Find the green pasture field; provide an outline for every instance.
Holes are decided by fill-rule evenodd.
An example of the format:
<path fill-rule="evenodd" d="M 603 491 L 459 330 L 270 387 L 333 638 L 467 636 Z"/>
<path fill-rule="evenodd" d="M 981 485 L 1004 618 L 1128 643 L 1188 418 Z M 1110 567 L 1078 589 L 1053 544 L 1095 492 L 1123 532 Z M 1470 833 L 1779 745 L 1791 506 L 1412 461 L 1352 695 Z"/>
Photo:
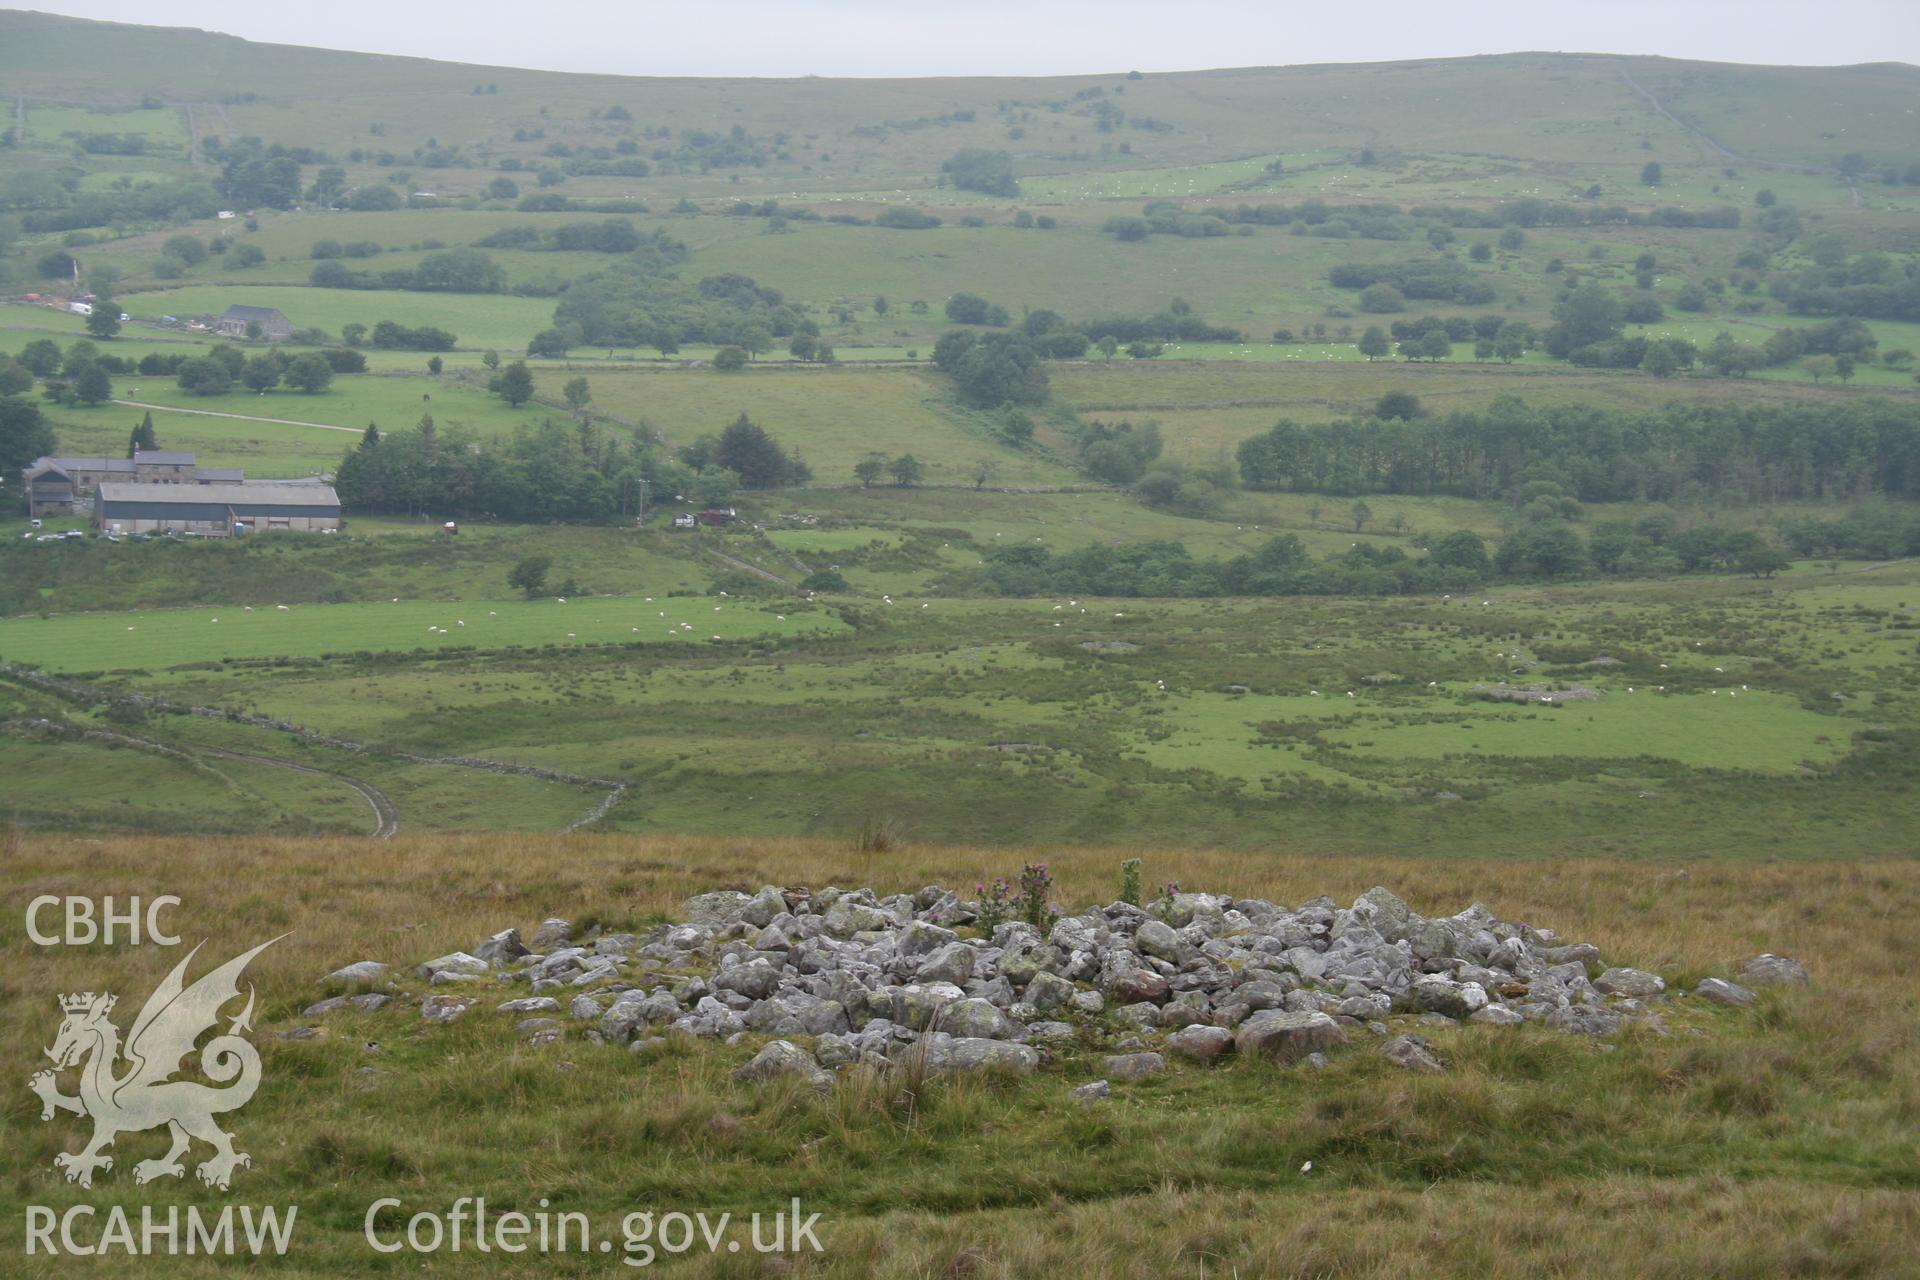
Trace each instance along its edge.
<path fill-rule="evenodd" d="M 538 403 L 514 408 L 472 384 L 449 378 L 433 379 L 422 377 L 351 376 L 336 378 L 329 390 L 313 395 L 282 388 L 261 395 L 240 386 L 225 395 L 206 397 L 183 392 L 172 379 L 130 375 L 116 380 L 117 403 L 94 406 L 49 406 L 45 412 L 56 428 L 61 449 L 69 453 L 119 455 L 125 451 L 128 434 L 152 405 L 156 434 L 165 448 L 194 450 L 203 465 L 243 467 L 265 479 L 331 473 L 371 421 L 384 431 L 411 429 L 423 415 L 431 414 L 440 430 L 463 429 L 483 438 L 496 438 L 565 413 Z"/>
<path fill-rule="evenodd" d="M 185 662 L 316 656 L 328 653 L 446 650 L 456 648 L 577 648 L 598 645 L 688 645 L 830 633 L 844 628 L 831 614 L 790 605 L 764 606 L 742 601 L 662 596 L 658 599 L 623 597 L 527 600 L 485 599 L 446 602 L 401 600 L 391 603 L 219 607 L 0 619 L 0 659 L 69 672 L 132 666 L 166 667 Z"/>
<path fill-rule="evenodd" d="M 490 525 L 468 520 L 449 538 L 436 519 L 353 516 L 343 534 L 292 537 L 260 536 L 229 540 L 158 539 L 142 544 L 95 541 L 41 544 L 14 537 L 0 538 L 0 580 L 32 584 L 37 608 L 64 613 L 201 604 L 220 606 L 360 602 L 488 600 L 506 593 L 508 572 L 524 556 L 549 555 L 556 584 L 572 575 L 588 593 L 636 596 L 703 593 L 725 566 L 704 552 L 712 535 L 643 531 L 610 527 Z M 23 520 L 6 525 L 7 533 L 26 528 Z"/>
<path fill-rule="evenodd" d="M 235 303 L 280 308 L 297 328 L 317 327 L 337 336 L 345 323 L 360 322 L 370 327 L 384 319 L 410 327 L 432 326 L 455 332 L 462 347 L 520 351 L 537 332 L 552 325 L 552 300 L 501 295 L 461 295 L 406 291 L 315 289 L 304 285 L 256 286 L 236 284 L 206 284 L 126 295 L 120 299 L 122 307 L 138 320 L 158 320 L 163 314 L 185 319 L 201 315 L 217 316 Z"/>
<path fill-rule="evenodd" d="M 1782 403 L 1825 401 L 1849 395 L 1900 392 L 1899 386 L 1879 384 L 1867 392 L 1835 385 L 1692 376 L 1656 379 L 1630 371 L 1576 369 L 1557 363 L 1525 361 L 1510 365 L 1467 361 L 1331 360 L 1309 356 L 1300 360 L 1147 360 L 1084 361 L 1056 366 L 1052 380 L 1054 394 L 1087 417 L 1140 419 L 1158 414 L 1259 411 L 1247 419 L 1269 425 L 1281 416 L 1314 422 L 1365 413 L 1387 391 L 1410 391 L 1431 411 L 1482 408 L 1496 398 L 1509 395 L 1540 405 L 1601 402 L 1623 408 L 1655 409 L 1670 402 L 1698 399 Z M 1243 435 L 1201 439 L 1199 448 L 1233 447 Z"/>
<path fill-rule="evenodd" d="M 279 479 L 332 474 L 344 453 L 356 445 L 352 429 L 339 426 L 297 426 L 214 417 L 200 412 L 153 412 L 156 436 L 163 448 L 193 450 L 200 465 L 243 468 L 250 478 Z M 124 456 L 131 431 L 148 411 L 122 405 L 48 407 L 63 453 L 85 456 Z M 223 412 L 269 414 L 279 406 L 252 397 L 251 403 L 233 404 Z M 148 379 L 141 386 L 171 389 L 171 383 Z"/>
<path fill-rule="evenodd" d="M 870 452 L 911 453 L 925 465 L 927 484 L 973 484 L 977 465 L 989 461 L 997 468 L 992 483 L 1003 485 L 1053 485 L 1078 483 L 1084 479 L 1069 465 L 1034 452 L 1013 450 L 993 436 L 990 417 L 957 407 L 940 377 L 903 370 L 871 370 L 812 367 L 720 373 L 709 371 L 592 375 L 592 408 L 659 431 L 677 446 L 704 434 L 717 434 L 743 412 L 773 434 L 785 447 L 798 449 L 820 483 L 835 485 L 853 483 L 852 467 Z"/>
<path fill-rule="evenodd" d="M 184 289 L 308 289 L 315 262 L 302 250 L 291 257 L 270 257 L 264 262 L 244 268 L 228 268 L 229 258 L 212 258 L 172 278 L 161 277 L 153 268 L 165 258 L 155 247 L 144 253 L 116 257 L 116 264 L 124 266 L 130 274 L 116 287 L 124 303 L 148 292 Z M 552 294 L 574 277 L 607 268 L 611 256 L 587 253 L 550 253 L 504 250 L 486 250 L 504 272 L 507 289 L 528 286 Z M 350 267 L 378 272 L 389 268 L 416 268 L 429 251 L 404 248 L 368 259 L 347 260 Z"/>
<path fill-rule="evenodd" d="M 505 435 L 517 426 L 537 424 L 543 416 L 552 417 L 556 411 L 535 401 L 515 408 L 471 380 L 425 375 L 424 365 L 414 376 L 349 375 L 336 377 L 326 391 L 312 394 L 281 386 L 261 394 L 235 382 L 234 389 L 222 395 L 202 396 L 181 390 L 174 379 L 127 375 L 118 379 L 117 396 L 127 401 L 158 404 L 186 412 L 217 413 L 364 429 L 368 422 L 378 423 L 383 431 L 413 426 L 423 414 L 431 414 L 440 428 L 463 427 L 485 436 Z M 558 386 L 540 389 L 557 396 Z M 122 417 L 128 410 L 124 404 L 117 409 Z"/>
<path fill-rule="evenodd" d="M 1920 572 L 1906 563 L 1838 573 L 1807 568 L 1768 582 L 1720 578 L 1493 591 L 1469 599 L 1219 601 L 866 599 L 846 614 L 851 632 L 827 615 L 729 599 L 418 603 L 142 611 L 0 621 L 0 655 L 76 670 L 124 669 L 110 685 L 158 692 L 176 702 L 238 707 L 359 741 L 425 752 L 475 755 L 637 784 L 603 821 L 624 829 L 839 834 L 879 815 L 921 838 L 997 844 L 1002 837 L 1087 842 L 1122 832 L 1248 847 L 1281 822 L 1294 837 L 1341 848 L 1479 851 L 1603 848 L 1629 854 L 1731 852 L 1800 856 L 1829 848 L 1898 851 L 1915 822 L 1907 742 L 1920 727 L 1915 658 Z M 401 808 L 402 822 L 494 825 L 503 810 L 448 798 L 422 773 Z M 381 648 L 393 661 L 211 662 L 217 657 L 302 658 Z M 1503 681 L 1568 695 L 1551 704 L 1490 699 Z M 285 734 L 226 725 L 265 754 L 287 751 Z M 635 621 L 697 637 L 631 646 Z M 61 811 L 40 780 L 21 799 L 38 815 Z M 772 535 L 796 554 L 835 528 Z M 361 758 L 354 774 L 384 788 L 378 757 Z M 190 749 L 208 733 L 195 722 L 168 737 Z M 738 643 L 755 634 L 783 638 L 770 653 Z M 818 555 L 862 551 L 831 536 Z M 420 640 L 430 622 L 456 633 Z"/>
<path fill-rule="evenodd" d="M 119 111 L 53 105 L 36 102 L 28 105 L 24 143 L 28 148 L 51 149 L 75 146 L 79 135 L 108 133 L 144 136 L 149 154 L 155 151 L 173 152 L 183 157 L 189 140 L 184 114 L 176 109 L 133 110 Z"/>
<path fill-rule="evenodd" d="M 792 222 L 787 234 L 730 238 L 696 250 L 691 268 L 697 272 L 736 271 L 814 303 L 843 302 L 856 306 L 857 328 L 832 333 L 836 339 L 885 342 L 937 332 L 945 299 L 954 291 L 971 291 L 1005 307 L 1017 318 L 1025 309 L 1053 309 L 1082 324 L 1110 315 L 1148 316 L 1183 296 L 1211 322 L 1244 329 L 1254 338 L 1265 338 L 1277 324 L 1299 324 L 1320 315 L 1328 304 L 1353 302 L 1351 293 L 1326 284 L 1326 270 L 1344 261 L 1389 261 L 1425 254 L 1408 244 L 1295 236 L 1277 228 L 1257 228 L 1255 235 L 1197 239 L 1163 235 L 1128 244 L 1098 231 L 1098 225 L 1041 231 L 1000 225 L 972 228 L 951 224 L 923 231 Z M 887 296 L 892 308 L 883 318 L 866 309 L 875 295 Z M 915 300 L 928 303 L 929 315 L 917 317 L 908 309 Z M 1496 288 L 1506 283 L 1489 271 Z"/>

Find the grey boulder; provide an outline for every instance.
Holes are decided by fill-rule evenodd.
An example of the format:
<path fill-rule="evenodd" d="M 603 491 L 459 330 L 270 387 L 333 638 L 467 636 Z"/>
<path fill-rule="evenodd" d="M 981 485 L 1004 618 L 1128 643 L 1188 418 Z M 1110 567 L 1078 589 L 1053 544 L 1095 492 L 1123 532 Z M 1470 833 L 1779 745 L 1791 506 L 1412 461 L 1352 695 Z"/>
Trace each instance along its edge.
<path fill-rule="evenodd" d="M 1159 1052 L 1141 1052 L 1108 1056 L 1105 1060 L 1105 1069 L 1110 1077 L 1126 1080 L 1144 1078 L 1165 1073 L 1166 1067 L 1165 1059 Z"/>
<path fill-rule="evenodd" d="M 1809 978 L 1806 968 L 1794 959 L 1767 953 L 1749 960 L 1742 968 L 1740 978 L 1745 985 L 1752 988 L 1774 985 L 1807 985 Z"/>
<path fill-rule="evenodd" d="M 1265 1010 L 1254 1014 L 1241 1024 L 1235 1036 L 1236 1051 L 1245 1056 L 1259 1055 L 1290 1064 L 1313 1053 L 1345 1045 L 1348 1039 L 1340 1026 L 1326 1013 Z"/>
<path fill-rule="evenodd" d="M 1694 989 L 1693 994 L 1697 997 L 1714 1003 L 1732 1006 L 1743 1006 L 1751 1004 L 1756 998 L 1755 993 L 1746 987 L 1726 980 L 1711 977 L 1702 980 Z"/>
<path fill-rule="evenodd" d="M 799 1076 L 816 1089 L 830 1088 L 833 1077 L 819 1065 L 812 1055 L 790 1041 L 776 1040 L 765 1045 L 754 1058 L 734 1072 L 734 1079 L 742 1081 L 762 1081 L 785 1075 Z"/>
<path fill-rule="evenodd" d="M 1626 997 L 1641 998 L 1662 994 L 1666 985 L 1663 979 L 1656 975 L 1645 971 L 1629 968 L 1616 967 L 1605 970 L 1593 983 L 1594 987 L 1602 993 Z"/>
<path fill-rule="evenodd" d="M 1390 1061 L 1404 1069 L 1421 1073 L 1438 1073 L 1444 1070 L 1443 1064 L 1433 1052 L 1430 1044 L 1423 1037 L 1413 1034 L 1403 1034 L 1389 1040 L 1380 1046 L 1380 1053 Z"/>
<path fill-rule="evenodd" d="M 1210 1061 L 1226 1053 L 1233 1045 L 1234 1035 L 1227 1028 L 1207 1025 L 1191 1025 L 1174 1032 L 1167 1040 L 1167 1048 L 1175 1054 L 1197 1061 Z"/>

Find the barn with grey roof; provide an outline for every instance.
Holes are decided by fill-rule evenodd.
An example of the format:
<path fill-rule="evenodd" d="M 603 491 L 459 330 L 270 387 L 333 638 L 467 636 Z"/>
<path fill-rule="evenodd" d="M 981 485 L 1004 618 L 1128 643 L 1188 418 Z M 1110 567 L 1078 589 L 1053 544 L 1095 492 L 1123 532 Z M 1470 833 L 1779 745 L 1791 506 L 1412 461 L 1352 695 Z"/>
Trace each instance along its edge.
<path fill-rule="evenodd" d="M 323 531 L 341 528 L 340 500 L 332 486 L 314 483 L 253 483 L 195 486 L 106 482 L 100 485 L 95 505 L 94 524 L 107 533 L 188 533 L 219 537 L 267 531 Z"/>

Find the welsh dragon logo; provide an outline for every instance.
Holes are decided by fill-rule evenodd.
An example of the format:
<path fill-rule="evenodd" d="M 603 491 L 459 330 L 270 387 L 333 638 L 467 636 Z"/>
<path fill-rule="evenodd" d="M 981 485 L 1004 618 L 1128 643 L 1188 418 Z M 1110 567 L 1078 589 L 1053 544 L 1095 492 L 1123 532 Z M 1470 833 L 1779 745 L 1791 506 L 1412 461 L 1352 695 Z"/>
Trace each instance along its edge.
<path fill-rule="evenodd" d="M 236 1167 L 251 1165 L 251 1157 L 234 1149 L 232 1135 L 222 1130 L 213 1117 L 242 1107 L 253 1097 L 261 1078 L 258 1051 L 239 1033 L 250 1030 L 255 998 L 250 985 L 245 1005 L 227 1029 L 199 1048 L 199 1073 L 225 1088 L 215 1088 L 191 1079 L 173 1080 L 205 1031 L 216 1028 L 223 1007 L 240 996 L 238 980 L 247 963 L 279 938 L 275 937 L 186 985 L 183 978 L 198 946 L 159 984 L 134 1020 L 123 1048 L 119 1030 L 109 1018 L 118 997 L 90 992 L 60 996 L 64 1019 L 54 1045 L 45 1051 L 57 1066 L 34 1074 L 28 1085 L 42 1100 L 41 1120 L 51 1120 L 59 1110 L 93 1119 L 94 1131 L 83 1152 L 58 1154 L 53 1161 L 69 1181 L 90 1188 L 95 1170 L 111 1170 L 113 1158 L 103 1153 L 120 1134 L 167 1126 L 173 1145 L 163 1158 L 138 1161 L 133 1171 L 136 1184 L 185 1174 L 181 1159 L 195 1138 L 214 1147 L 213 1155 L 195 1170 L 201 1182 L 225 1190 Z M 58 1092 L 57 1072 L 79 1066 L 78 1096 Z"/>

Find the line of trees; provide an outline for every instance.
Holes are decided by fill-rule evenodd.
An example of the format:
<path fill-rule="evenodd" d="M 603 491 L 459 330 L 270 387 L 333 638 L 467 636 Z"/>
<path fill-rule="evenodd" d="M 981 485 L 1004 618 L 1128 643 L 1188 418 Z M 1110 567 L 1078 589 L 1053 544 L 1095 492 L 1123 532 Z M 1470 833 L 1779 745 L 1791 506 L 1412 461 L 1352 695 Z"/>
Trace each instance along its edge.
<path fill-rule="evenodd" d="M 371 424 L 358 447 L 345 455 L 336 471 L 334 485 L 344 505 L 355 512 L 485 516 L 511 521 L 573 521 L 603 524 L 637 512 L 657 458 L 648 445 L 632 436 L 603 430 L 590 422 L 565 424 L 549 421 L 518 429 L 506 440 L 483 440 L 460 428 L 440 429 L 428 414 L 415 428 L 383 434 Z"/>
<path fill-rule="evenodd" d="M 1586 539 L 1565 522 L 1533 521 L 1512 530 L 1494 552 L 1479 534 L 1464 529 L 1436 537 L 1418 557 L 1398 546 L 1361 543 L 1340 554 L 1314 559 L 1292 533 L 1270 538 L 1255 552 L 1226 559 L 1194 557 L 1179 541 L 1147 541 L 1115 546 L 1098 543 L 1058 554 L 1031 543 L 988 550 L 984 567 L 971 574 L 975 585 L 1003 596 L 1065 595 L 1175 597 L 1428 594 L 1470 590 L 1493 581 L 1556 579 L 1593 575 L 1654 576 L 1699 572 L 1769 576 L 1788 564 L 1783 552 L 1757 531 L 1705 527 L 1676 534 L 1661 517 L 1634 524 L 1601 525 Z"/>
<path fill-rule="evenodd" d="M 740 487 L 771 488 L 804 483 L 812 476 L 804 461 L 744 414 L 722 432 L 702 437 L 672 457 L 638 432 L 614 431 L 583 417 L 570 424 L 547 420 L 519 428 L 507 440 L 485 440 L 460 427 L 441 429 L 428 414 L 413 429 L 385 434 L 370 424 L 358 447 L 346 454 L 336 472 L 335 485 L 344 505 L 355 511 L 415 515 L 429 512 L 523 521 L 613 522 L 639 514 L 644 503 L 683 499 L 707 506 L 726 503 Z"/>
<path fill-rule="evenodd" d="M 1651 413 L 1628 413 L 1596 405 L 1531 407 L 1516 397 L 1503 397 L 1482 411 L 1432 416 L 1376 416 L 1309 425 L 1283 420 L 1266 432 L 1242 442 L 1236 454 L 1242 480 L 1250 488 L 1349 495 L 1373 493 L 1440 494 L 1485 498 L 1506 494 L 1530 479 L 1552 479 L 1581 501 L 1668 500 L 1702 492 L 1750 500 L 1855 498 L 1875 493 L 1904 498 L 1920 497 L 1920 408 L 1883 400 L 1786 406 L 1675 404 Z"/>
<path fill-rule="evenodd" d="M 482 249 L 463 247 L 428 254 L 413 268 L 393 268 L 376 271 L 356 271 L 338 259 L 329 258 L 318 262 L 310 272 L 309 283 L 314 287 L 372 290 L 390 289 L 435 292 L 474 293 L 498 293 L 506 287 L 505 271 Z"/>
<path fill-rule="evenodd" d="M 684 260 L 686 246 L 658 228 L 648 237 L 643 237 L 628 218 L 613 218 L 595 222 L 575 222 L 544 229 L 530 224 L 504 227 L 473 243 L 478 248 L 518 249 L 526 251 L 632 253 L 650 241 L 655 250 L 679 260 Z"/>

